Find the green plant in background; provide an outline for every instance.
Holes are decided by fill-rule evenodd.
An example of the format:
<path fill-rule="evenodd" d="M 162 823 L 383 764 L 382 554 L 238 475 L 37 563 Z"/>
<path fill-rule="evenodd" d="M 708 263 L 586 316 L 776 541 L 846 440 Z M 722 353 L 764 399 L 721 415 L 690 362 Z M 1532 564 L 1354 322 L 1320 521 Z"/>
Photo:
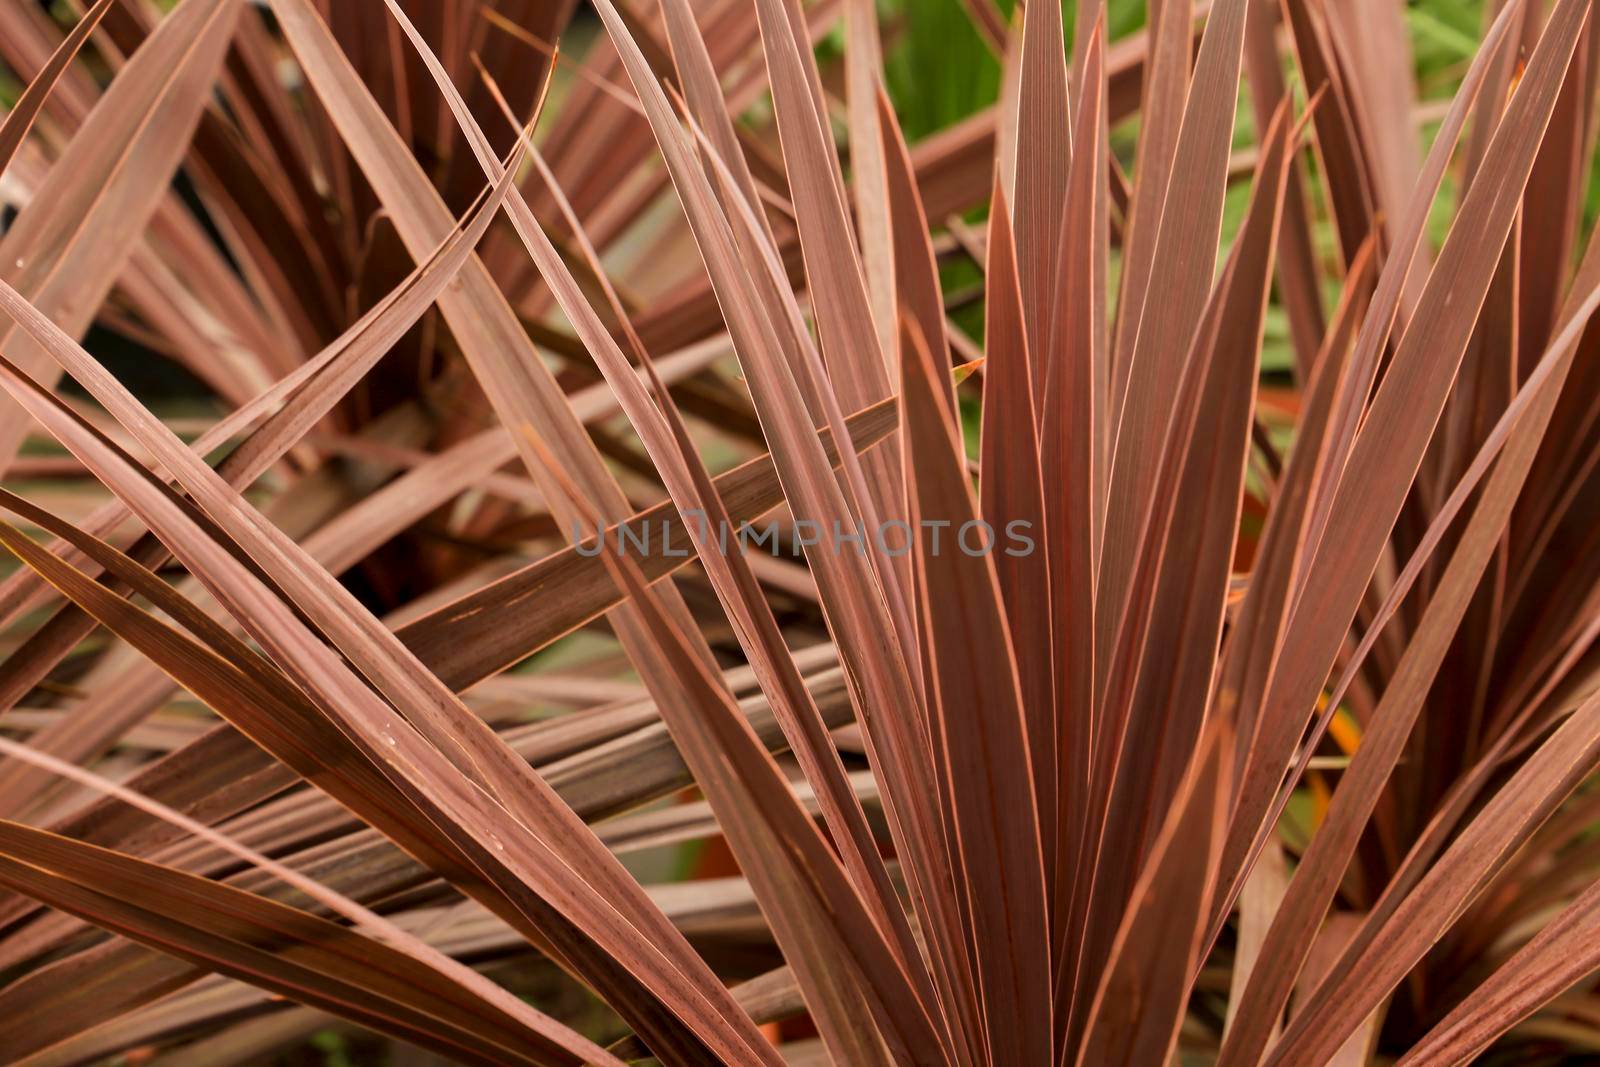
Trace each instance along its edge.
<path fill-rule="evenodd" d="M 881 8 L 891 26 L 885 63 L 885 82 L 909 138 L 921 139 L 994 103 L 999 93 L 1000 62 L 980 35 L 961 0 L 898 0 Z"/>

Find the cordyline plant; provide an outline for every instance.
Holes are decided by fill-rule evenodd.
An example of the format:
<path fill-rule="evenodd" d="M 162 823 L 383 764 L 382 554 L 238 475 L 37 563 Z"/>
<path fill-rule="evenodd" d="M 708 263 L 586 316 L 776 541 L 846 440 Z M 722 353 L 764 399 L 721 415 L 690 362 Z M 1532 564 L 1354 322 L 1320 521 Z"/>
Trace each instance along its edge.
<path fill-rule="evenodd" d="M 1402 7 L 1382 0 L 1158 0 L 1141 30 L 1109 43 L 1102 6 L 966 7 L 1003 71 L 998 103 L 909 146 L 883 87 L 883 50 L 921 16 L 917 3 L 881 23 L 872 0 L 593 0 L 593 13 L 556 0 L 101 0 L 88 6 L 0 0 L 0 56 L 15 88 L 1 129 L 0 542 L 16 561 L 0 578 L 0 1057 L 10 1063 L 236 1064 L 316 1047 L 379 1064 L 427 1053 L 466 1063 L 1085 1065 L 1571 1062 L 1600 1048 L 1600 792 L 1587 786 L 1600 755 L 1600 255 L 1584 220 L 1600 54 L 1587 0 L 1503 0 L 1440 100 L 1420 101 Z"/>

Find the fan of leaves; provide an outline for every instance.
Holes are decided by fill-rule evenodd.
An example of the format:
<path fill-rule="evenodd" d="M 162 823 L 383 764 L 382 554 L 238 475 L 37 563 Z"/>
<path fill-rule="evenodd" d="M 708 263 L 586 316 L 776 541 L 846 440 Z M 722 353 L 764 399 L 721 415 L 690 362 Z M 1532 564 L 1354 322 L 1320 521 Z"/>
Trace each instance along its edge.
<path fill-rule="evenodd" d="M 331 1038 L 385 1063 L 391 1041 L 467 1063 L 1088 1065 L 1462 1063 L 1492 1047 L 1511 1063 L 1555 1062 L 1599 1048 L 1600 702 L 1600 248 L 1585 221 L 1600 51 L 1586 0 L 1497 2 L 1445 99 L 1420 101 L 1402 6 L 1377 0 L 1158 0 L 1138 33 L 1109 42 L 1104 5 L 965 6 L 1003 71 L 999 103 L 911 146 L 882 87 L 883 59 L 919 6 L 884 20 L 867 0 L 594 0 L 593 11 L 529 0 L 100 0 L 89 7 L 0 0 L 0 59 L 19 88 L 1 125 L 0 542 L 16 561 L 0 580 L 0 1051 L 10 1063 L 234 1064 Z"/>

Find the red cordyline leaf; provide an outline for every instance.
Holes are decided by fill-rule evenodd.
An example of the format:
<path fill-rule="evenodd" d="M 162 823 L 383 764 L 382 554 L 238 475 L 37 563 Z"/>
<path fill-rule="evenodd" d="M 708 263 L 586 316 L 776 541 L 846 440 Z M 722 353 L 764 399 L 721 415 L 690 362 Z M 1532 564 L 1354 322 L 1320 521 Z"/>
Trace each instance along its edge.
<path fill-rule="evenodd" d="M 756 0 L 762 44 L 793 202 L 821 352 L 840 403 L 850 408 L 860 408 L 890 393 L 886 354 L 879 351 L 870 301 L 846 206 L 836 146 L 825 134 L 826 121 L 819 78 L 811 49 L 801 47 L 799 6 L 787 0 Z M 893 445 L 863 456 L 864 483 L 853 487 L 854 507 L 870 530 L 897 515 L 900 496 Z M 902 633 L 909 627 L 905 568 L 887 560 L 877 568 L 887 601 Z M 896 264 L 897 285 L 903 269 Z"/>
<path fill-rule="evenodd" d="M 1473 192 L 1463 206 L 1464 223 L 1453 230 L 1365 422 L 1328 513 L 1328 526 L 1297 612 L 1297 618 L 1329 620 L 1328 611 L 1353 611 L 1367 572 L 1350 566 L 1365 551 L 1375 551 L 1386 532 L 1375 521 L 1393 516 L 1420 459 L 1427 435 L 1419 411 L 1436 415 L 1449 389 L 1436 367 L 1439 351 L 1461 353 L 1472 326 L 1467 316 L 1450 310 L 1461 306 L 1462 289 L 1475 284 L 1480 294 L 1487 288 L 1502 239 L 1510 227 L 1515 198 L 1503 195 L 1506 185 L 1517 195 L 1532 163 L 1527 151 L 1548 116 L 1584 18 L 1584 10 L 1577 6 L 1558 9 L 1510 106 Z M 1279 688 L 1267 697 L 1266 716 L 1275 718 L 1277 699 L 1287 700 L 1292 686 L 1299 686 L 1298 706 L 1305 707 L 1309 690 L 1320 684 L 1333 649 L 1328 646 L 1325 661 L 1319 648 L 1286 648 L 1283 662 L 1293 673 L 1279 674 Z M 1246 1027 L 1237 1028 L 1229 1039 L 1242 1049 L 1256 1047 L 1245 1042 L 1264 1042 L 1268 1010 Z M 1291 636 L 1313 638 L 1331 647 L 1331 626 L 1291 626 Z M 1278 998 L 1288 996 L 1280 979 Z M 1491 213 L 1476 227 L 1480 211 Z M 1422 364 L 1425 345 L 1429 366 Z M 1378 510 L 1380 500 L 1392 506 Z M 1409 470 L 1401 457 L 1411 457 Z"/>
<path fill-rule="evenodd" d="M 483 233 L 509 187 L 508 181 L 494 190 L 465 230 L 456 232 L 406 282 L 332 346 L 291 375 L 201 437 L 192 450 L 201 455 L 230 436 L 234 428 L 261 418 L 265 421 L 218 465 L 220 474 L 235 487 L 247 486 L 298 441 L 415 321 L 449 281 Z M 77 761 L 93 754 L 148 712 L 148 705 L 132 696 L 142 690 L 165 696 L 158 673 L 143 663 L 132 665 L 112 688 L 113 707 L 94 700 L 32 738 L 33 746 Z M 317 534 L 305 547 L 336 572 L 354 563 L 365 538 L 374 547 L 408 524 L 405 511 L 391 507 L 397 497 L 414 509 L 428 510 L 427 495 L 417 493 L 418 482 L 431 481 L 434 493 L 448 488 L 431 470 L 418 470 L 408 484 L 391 486 Z M 39 633 L 49 640 L 28 643 L 0 670 L 0 691 L 12 702 L 38 682 L 68 648 L 92 629 L 92 618 L 65 612 Z M 35 793 L 41 779 L 38 769 L 10 762 L 0 772 L 0 809 L 12 811 Z M 506 459 L 490 436 L 457 468 L 456 477 L 470 477 L 476 459 L 480 478 Z M 167 557 L 163 544 L 148 537 L 130 550 L 144 565 L 156 565 Z M 108 531 L 127 518 L 127 508 L 112 505 L 91 528 Z M 340 567 L 340 551 L 348 561 Z"/>
<path fill-rule="evenodd" d="M 0 176 L 24 142 L 31 127 L 43 109 L 58 79 L 69 67 L 111 6 L 113 0 L 98 0 L 76 24 L 53 54 L 45 67 L 30 83 L 0 125 Z"/>
<path fill-rule="evenodd" d="M 217 650 L 212 652 L 147 617 L 41 549 L 8 526 L 0 530 L 7 546 L 116 632 L 123 635 L 216 709 L 255 731 L 262 743 L 280 754 L 304 745 L 312 764 L 322 760 L 336 760 L 343 746 L 336 732 L 330 739 L 290 684 L 202 614 L 171 593 L 157 578 L 106 548 L 85 540 L 84 549 L 95 551 L 99 560 L 135 585 Z M 105 917 L 103 909 L 79 913 L 92 920 Z M 305 774 L 306 760 L 287 757 Z M 27 509 L 23 513 L 36 520 L 49 518 Z M 142 993 L 148 998 L 165 991 L 158 987 Z M 361 790 L 360 776 L 353 776 L 349 785 Z M 18 1050 L 27 1039 L 17 1034 Z"/>
<path fill-rule="evenodd" d="M 607 1062 L 607 1053 L 572 1031 L 538 1013 L 470 969 L 448 958 L 369 910 L 208 827 L 104 779 L 10 741 L 0 740 L 0 744 L 11 757 L 25 759 L 52 773 L 68 777 L 164 819 L 276 876 L 379 939 L 359 948 L 358 962 L 372 962 L 389 970 L 389 978 L 402 978 L 395 988 L 403 1000 L 414 988 L 422 994 L 401 1018 L 403 1030 L 419 1026 L 433 1043 L 444 1043 L 428 1031 L 453 1029 L 455 1021 L 443 1013 L 446 1003 L 474 1017 L 474 1027 L 506 1032 L 510 1038 L 491 1036 L 490 1041 L 503 1046 L 500 1055 L 515 1055 L 519 1043 L 531 1043 L 554 1061 L 570 1058 L 575 1062 Z M 208 882 L 153 865 L 139 864 L 74 842 L 71 848 L 81 860 L 121 862 L 156 883 L 208 896 L 218 891 Z M 281 921 L 300 924 L 308 917 L 288 909 L 276 909 L 223 891 L 216 896 L 224 907 L 263 908 Z M 63 848 L 67 839 L 50 839 L 38 830 L 32 844 Z M 20 548 L 21 538 L 8 529 L 7 548 Z M 333 939 L 350 936 L 333 927 L 322 934 Z M 38 560 L 38 549 L 24 550 Z M 191 942 L 191 950 L 206 951 Z"/>
<path fill-rule="evenodd" d="M 1322 306 L 1320 268 L 1313 243 L 1313 218 L 1302 179 L 1303 172 L 1297 160 L 1291 162 L 1291 174 L 1286 194 L 1277 269 L 1281 300 L 1288 318 L 1296 359 L 1295 368 L 1301 384 L 1308 382 L 1325 333 L 1325 319 Z M 1264 128 L 1287 93 L 1277 40 L 1275 12 L 1265 5 L 1255 5 L 1247 13 L 1244 50 L 1246 79 L 1258 128 Z M 1314 92 L 1322 93 L 1320 87 L 1312 86 Z"/>
<path fill-rule="evenodd" d="M 1279 487 L 1248 590 L 1234 618 L 1215 684 L 1214 713 L 1241 720 L 1240 730 L 1248 730 L 1253 720 L 1247 715 L 1260 705 L 1261 694 L 1270 681 L 1292 603 L 1297 568 L 1303 563 L 1303 532 L 1310 516 L 1309 504 L 1314 495 L 1322 452 L 1329 440 L 1324 431 L 1347 365 L 1341 358 L 1356 331 L 1373 262 L 1373 245 L 1370 240 L 1356 260 L 1311 380 L 1301 424 L 1301 449 L 1294 454 Z M 1247 884 L 1244 870 L 1225 862 L 1221 871 L 1229 883 L 1214 902 L 1210 938 L 1214 943 L 1222 922 Z M 1249 751 L 1240 738 L 1238 757 L 1243 761 Z M 1269 832 L 1257 839 L 1257 845 L 1272 840 Z M 1254 870 L 1254 850 L 1247 866 Z M 1307 758 L 1315 746 L 1306 746 Z"/>
<path fill-rule="evenodd" d="M 1153 840 L 1202 735 L 1225 586 L 1239 510 L 1256 369 L 1251 359 L 1260 333 L 1292 138 L 1286 108 L 1281 108 L 1268 131 L 1260 178 L 1241 233 L 1210 303 L 1176 407 L 1184 419 L 1175 429 L 1190 446 L 1174 450 L 1162 471 L 1149 548 L 1141 552 L 1140 571 L 1150 588 L 1140 590 L 1135 625 L 1118 638 L 1127 656 L 1158 655 L 1161 661 L 1137 668 L 1132 692 L 1107 691 L 1105 709 L 1127 723 L 1095 771 L 1107 782 L 1104 821 L 1090 841 L 1097 845 L 1085 942 L 1080 951 L 1080 973 L 1097 974 L 1111 949 L 1107 925 L 1124 913 L 1124 904 Z M 1173 958 L 1146 960 L 1147 982 L 1168 997 L 1183 989 L 1192 967 L 1168 971 L 1164 989 L 1158 979 Z M 1213 441 L 1211 449 L 1195 450 L 1193 442 Z M 1202 897 L 1210 893 L 1205 882 L 1196 880 Z"/>
<path fill-rule="evenodd" d="M 0 365 L 12 394 L 89 462 L 105 463 L 109 477 L 148 524 L 165 524 L 168 544 L 280 663 L 288 663 L 297 684 L 315 694 L 325 712 L 338 705 L 356 727 L 368 760 L 418 759 L 435 770 L 423 772 L 444 804 L 478 808 L 476 819 L 458 811 L 456 827 L 469 827 L 481 856 L 528 866 L 513 882 L 523 891 L 546 880 L 534 870 L 547 870 L 556 881 L 545 885 L 558 900 L 570 888 L 600 907 L 591 930 L 603 937 L 620 936 L 613 955 L 652 965 L 660 993 L 671 999 L 688 994 L 664 979 L 669 972 L 680 983 L 699 960 L 625 873 L 563 804 L 430 674 L 293 543 L 268 522 L 252 516 L 248 505 L 193 456 L 66 336 L 0 282 L 5 310 L 57 359 L 92 385 L 209 509 L 234 538 L 243 538 L 254 556 L 323 625 L 341 633 L 353 653 L 416 718 L 406 721 L 316 639 L 263 582 L 178 514 L 179 505 L 144 480 L 150 478 L 81 433 L 11 364 Z M 748 1020 L 713 981 L 700 987 L 708 1006 L 686 1010 L 707 1040 L 723 1040 L 760 1051 L 768 1047 L 748 1026 Z M 522 785 L 497 791 L 524 816 L 514 818 L 470 778 L 443 770 L 447 751 L 480 774 L 516 776 Z M 441 726 L 440 715 L 456 719 L 460 730 L 438 750 L 411 724 Z M 566 826 L 547 837 L 532 830 L 549 819 Z M 610 982 L 623 977 L 599 963 L 595 979 Z M 675 1019 L 659 1032 L 669 1042 L 681 1023 Z M 618 906 L 636 912 L 630 921 L 619 921 Z M 594 848 L 590 863 L 576 863 L 579 854 Z M 610 884 L 603 895 L 594 889 L 592 879 Z M 637 939 L 638 955 L 621 945 Z M 641 1004 L 641 1019 L 650 1019 L 650 1009 Z"/>
<path fill-rule="evenodd" d="M 1225 794 L 1232 746 L 1224 720 L 1218 718 L 1199 745 L 1199 756 L 1176 796 L 1113 941 L 1106 966 L 1088 1010 L 1085 1037 L 1074 1062 L 1136 1065 L 1169 1059 L 1177 1039 L 1182 1010 L 1203 944 L 1201 924 L 1219 859 Z"/>
<path fill-rule="evenodd" d="M 471 1056 L 498 1063 L 547 1063 L 620 1062 L 568 1030 L 571 1048 L 555 1047 L 521 1029 L 514 1037 L 493 1036 L 499 1020 L 483 1020 L 481 1009 L 470 1013 L 438 983 L 427 982 L 405 956 L 337 925 L 207 881 L 104 852 L 12 823 L 0 823 L 0 882 L 103 924 L 106 928 L 309 1004 L 327 1007 L 354 1020 L 452 1056 Z M 523 1054 L 518 1046 L 540 1047 L 535 1055 Z M 181 922 L 168 916 L 173 911 L 186 917 Z"/>
<path fill-rule="evenodd" d="M 70 334 L 84 334 L 162 197 L 187 147 L 244 5 L 236 0 L 199 0 L 171 13 L 133 55 L 52 169 L 52 179 L 18 216 L 0 241 L 0 277 L 27 295 Z M 52 375 L 55 366 L 29 337 L 5 331 L 9 356 L 30 373 Z M 0 429 L 0 472 L 10 466 L 28 426 L 9 401 L 0 401 L 6 416 Z"/>
<path fill-rule="evenodd" d="M 850 177 L 861 258 L 880 348 L 887 361 L 897 352 L 896 295 L 889 223 L 890 209 L 884 147 L 878 100 L 883 75 L 882 50 L 875 5 L 869 0 L 845 0 L 847 118 L 849 123 Z"/>
<path fill-rule="evenodd" d="M 652 360 L 643 349 L 572 208 L 534 148 L 534 159 L 591 265 L 605 285 L 608 303 L 623 325 L 635 355 L 646 369 L 656 400 L 649 399 L 620 352 L 584 300 L 552 248 L 531 218 L 520 221 L 526 243 L 568 314 L 574 319 L 635 423 L 685 514 L 697 514 L 701 521 L 687 523 L 697 551 L 713 581 L 806 776 L 813 786 L 845 867 L 875 919 L 890 936 L 890 947 L 925 1001 L 932 999 L 915 943 L 864 816 L 815 705 L 743 554 L 724 552 L 722 538 L 734 525 L 715 483 L 704 468 Z M 658 416 L 654 404 L 663 405 Z"/>
<path fill-rule="evenodd" d="M 1319 986 L 1306 1010 L 1294 1017 L 1268 1061 L 1275 1066 L 1296 1062 L 1295 1056 L 1315 1057 L 1337 1047 L 1437 939 L 1483 885 L 1494 866 L 1509 856 L 1594 769 L 1600 754 L 1600 698 L 1592 695 L 1551 735 L 1492 800 L 1374 934 L 1351 945 L 1336 966 L 1335 974 Z M 1359 975 L 1364 980 L 1335 982 L 1333 977 L 1346 974 Z"/>
<path fill-rule="evenodd" d="M 1109 363 L 1103 299 L 1107 252 L 1106 195 L 1101 179 L 1106 158 L 1102 22 L 1086 48 L 1076 127 L 1074 161 L 1058 244 L 1056 277 L 1059 288 L 1048 349 L 1038 360 L 1047 361 L 1044 392 L 1037 396 L 1050 609 L 1056 783 L 1054 819 L 1056 839 L 1044 848 L 1053 857 L 1051 914 L 1055 1009 L 1058 1044 L 1065 1038 L 1077 987 L 1078 956 L 1087 904 L 1085 851 L 1092 820 L 1092 760 L 1098 720 L 1094 683 L 1096 588 L 1100 540 L 1104 529 Z"/>
<path fill-rule="evenodd" d="M 835 754 L 822 755 L 822 737 L 802 731 L 821 727 L 803 683 L 768 613 L 758 617 L 750 611 L 755 582 L 742 555 L 727 556 L 716 546 L 727 521 L 708 474 L 687 449 L 679 423 L 676 434 L 650 400 L 620 350 L 588 304 L 520 197 L 513 197 L 511 212 L 520 235 L 567 313 L 617 391 L 623 405 L 674 494 L 682 514 L 698 512 L 707 518 L 704 530 L 695 525 L 701 558 L 731 613 L 771 699 L 804 752 L 814 781 L 832 768 L 837 789 L 833 808 L 840 841 L 852 844 L 859 890 L 879 897 L 872 919 L 889 931 L 897 904 L 859 813 L 854 824 L 843 820 L 854 807 Z M 767 877 L 758 889 L 821 1020 L 839 1056 L 860 1058 L 875 1054 L 877 1042 L 819 976 L 826 970 L 811 953 L 833 960 L 856 949 L 866 957 L 862 993 L 882 998 L 880 1016 L 886 1020 L 917 1001 L 909 987 L 895 991 L 895 984 L 904 979 L 897 968 L 882 966 L 890 947 L 871 936 L 847 937 L 824 950 L 827 937 L 846 921 L 839 908 L 861 904 L 835 886 L 828 923 L 796 906 L 805 899 L 796 890 L 802 871 L 788 870 L 771 856 L 755 862 L 773 843 L 740 819 L 763 789 L 768 797 L 790 799 L 789 791 L 749 729 L 722 736 L 748 741 L 745 767 L 733 780 L 715 772 L 721 766 L 710 757 L 720 746 L 713 735 L 700 733 L 700 717 L 675 715 L 674 690 L 663 685 L 657 700 L 724 822 L 737 855 L 752 857 L 746 868 L 758 867 Z M 480 161 L 493 177 L 497 164 L 461 99 L 402 12 L 391 6 L 444 90 Z M 934 1043 L 931 1024 L 917 1010 L 883 1029 L 900 1056 Z M 808 879 L 839 879 L 842 872 L 829 861 L 803 871 Z M 916 959 L 915 948 L 902 921 L 903 937 L 897 951 L 901 968 Z M 790 826 L 803 825 L 802 844 L 817 845 L 809 821 L 795 823 L 796 810 L 782 808 Z M 714 716 L 718 709 L 743 725 L 727 698 L 706 705 Z M 637 354 L 651 367 L 642 348 Z"/>
<path fill-rule="evenodd" d="M 896 844 L 920 914 L 944 932 L 928 946 L 933 955 L 961 950 L 946 845 L 926 798 L 933 796 L 933 770 L 919 701 L 875 574 L 864 556 L 813 549 L 807 553 L 855 693 L 896 835 Z M 737 352 L 749 376 L 756 407 L 772 446 L 775 467 L 792 509 L 822 530 L 853 530 L 856 520 L 822 458 L 791 369 L 783 360 L 774 328 L 787 320 L 786 312 L 768 316 L 760 303 L 777 289 L 758 286 L 754 295 L 743 283 L 748 274 L 739 270 L 735 239 L 760 240 L 740 198 L 724 197 L 720 206 L 700 166 L 692 162 L 682 133 L 662 93 L 608 5 L 599 7 L 642 98 L 696 235 L 699 249 L 723 298 Z M 936 961 L 936 980 L 972 1000 L 965 961 Z M 752 265 L 757 273 L 772 266 L 764 257 Z"/>
<path fill-rule="evenodd" d="M 1141 540 L 1155 496 L 1152 490 L 1174 417 L 1170 398 L 1174 382 L 1180 380 L 1210 287 L 1221 223 L 1227 153 L 1233 126 L 1246 4 L 1229 1 L 1214 7 L 1208 18 L 1173 155 L 1173 177 L 1165 193 L 1152 253 L 1154 264 L 1142 305 L 1122 309 L 1133 320 L 1126 356 L 1126 387 L 1113 392 L 1107 534 L 1099 568 L 1097 636 L 1106 639 L 1105 652 L 1097 651 L 1097 683 L 1104 680 L 1111 643 L 1126 614 L 1134 553 Z"/>
<path fill-rule="evenodd" d="M 1328 812 L 1329 823 L 1343 832 L 1325 827 L 1306 854 L 1280 914 L 1278 940 L 1269 932 L 1264 951 L 1280 947 L 1291 916 L 1297 917 L 1305 894 L 1327 890 L 1325 873 L 1318 883 L 1326 850 L 1354 848 L 1348 827 L 1361 824 L 1370 813 L 1369 799 L 1378 794 L 1374 782 L 1393 772 L 1400 742 L 1413 724 L 1425 687 L 1443 656 L 1444 636 L 1454 632 L 1491 552 L 1499 542 L 1550 418 L 1582 332 L 1600 302 L 1600 246 L 1591 245 L 1565 313 L 1566 326 L 1486 443 L 1478 458 L 1434 524 L 1441 534 L 1495 457 L 1499 457 L 1422 622 L 1377 710 L 1386 714 L 1364 740 L 1345 777 L 1353 788 L 1340 790 Z M 1371 915 L 1356 942 L 1369 940 L 1411 886 L 1403 868 Z M 1408 566 L 1373 630 L 1380 628 L 1403 597 L 1420 566 L 1420 557 Z M 1430 551 L 1439 538 L 1432 530 L 1419 549 L 1419 557 Z M 1345 681 L 1335 689 L 1334 700 L 1343 695 Z"/>
<path fill-rule="evenodd" d="M 916 185 L 910 155 L 886 93 L 880 88 L 878 92 L 878 120 L 886 162 L 886 189 L 889 197 L 891 246 L 893 255 L 897 321 L 904 319 L 914 321 L 930 352 L 944 354 L 949 347 L 937 262 L 923 222 L 924 210 Z M 947 391 L 950 403 L 954 404 L 953 391 L 946 388 L 949 378 L 941 374 L 935 384 Z"/>
<path fill-rule="evenodd" d="M 1060 7 L 1055 5 L 1040 5 L 1025 9 L 1021 34 L 1017 111 L 1014 220 L 1017 237 L 1016 249 L 1033 391 L 1041 395 L 1046 388 L 1047 370 L 1054 354 L 1048 340 L 1052 334 L 1059 258 L 1057 251 L 1066 208 L 1068 183 L 1073 163 L 1073 132 Z"/>
<path fill-rule="evenodd" d="M 1376 231 L 1373 182 L 1364 160 L 1361 138 L 1354 119 L 1345 74 L 1338 65 L 1325 27 L 1310 4 L 1298 0 L 1284 5 L 1285 20 L 1300 70 L 1310 91 L 1327 92 L 1329 104 L 1314 117 L 1320 161 L 1331 175 L 1324 193 L 1346 265 L 1352 263 L 1361 243 Z"/>
<path fill-rule="evenodd" d="M 774 764 L 740 717 L 725 690 L 686 649 L 685 637 L 675 631 L 633 562 L 616 546 L 599 554 L 619 584 L 640 607 L 677 672 L 677 689 L 657 680 L 659 702 L 673 701 L 694 715 L 679 718 L 678 742 L 724 825 L 743 869 L 765 905 L 780 943 L 787 943 L 792 964 L 833 1055 L 848 1062 L 891 1062 L 942 1063 L 946 1058 L 927 1022 L 912 1017 L 906 1027 L 912 996 L 905 990 L 894 1004 L 884 1002 L 901 978 L 878 929 L 852 892 L 823 840 L 798 805 Z M 869 1003 L 867 1017 L 852 1011 L 864 999 Z"/>
<path fill-rule="evenodd" d="M 496 189 L 474 206 L 467 223 L 458 225 L 409 276 L 333 342 L 250 401 L 213 425 L 193 442 L 192 451 L 205 456 L 241 433 L 252 435 L 218 466 L 235 486 L 247 486 L 281 459 L 337 402 L 391 346 L 411 328 L 455 274 L 489 226 L 506 189 Z M 19 573 L 0 585 L 0 599 L 17 607 L 0 617 L 13 621 L 30 596 L 25 574 Z M 127 517 L 127 508 L 114 500 L 95 512 L 85 526 L 109 532 Z"/>
<path fill-rule="evenodd" d="M 1420 193 L 1407 213 L 1397 248 L 1402 252 L 1386 265 L 1347 360 L 1341 342 L 1321 359 L 1323 379 L 1314 385 L 1315 402 L 1303 423 L 1304 439 L 1317 442 L 1316 449 L 1304 448 L 1291 461 L 1290 484 L 1299 487 L 1279 513 L 1284 519 L 1273 523 L 1265 558 L 1274 560 L 1271 582 L 1254 583 L 1246 603 L 1272 613 L 1282 627 L 1304 581 L 1333 495 L 1328 489 L 1312 490 L 1317 483 L 1330 487 L 1347 459 L 1362 401 L 1366 397 L 1414 259 L 1403 256 L 1421 240 L 1429 202 L 1444 174 L 1453 140 L 1462 128 L 1474 96 L 1515 18 L 1504 11 L 1486 38 L 1486 50 L 1468 74 L 1428 157 Z M 1271 801 L 1265 798 L 1280 786 L 1281 764 L 1273 764 L 1274 754 L 1288 751 L 1299 738 L 1300 726 L 1289 722 L 1259 722 L 1267 684 L 1277 682 L 1277 663 L 1288 647 L 1282 636 L 1267 643 L 1264 634 L 1248 628 L 1236 642 L 1241 655 L 1253 657 L 1258 673 L 1248 689 L 1223 686 L 1224 699 L 1238 700 L 1242 739 L 1250 738 L 1240 770 L 1241 782 L 1223 868 L 1235 879 L 1233 889 L 1222 896 L 1214 930 L 1239 889 L 1239 878 L 1248 867 L 1245 854 L 1270 822 L 1262 816 Z M 1268 595 L 1281 599 L 1269 608 Z M 1341 386 L 1335 374 L 1350 379 Z"/>
<path fill-rule="evenodd" d="M 521 660 L 600 615 L 621 601 L 622 595 L 600 562 L 570 546 L 402 625 L 396 634 L 436 673 L 454 687 L 463 689 Z M 621 528 L 666 530 L 640 565 L 652 581 L 687 565 L 695 553 L 691 532 L 669 501 L 607 527 L 602 537 L 615 541 Z M 734 525 L 756 520 L 784 500 L 771 457 L 763 454 L 716 478 L 715 484 Z M 895 431 L 897 423 L 896 399 L 890 398 L 846 420 L 856 449 L 865 450 Z M 827 461 L 834 467 L 840 461 L 830 432 L 825 428 L 817 435 Z M 550 601 L 530 617 L 525 608 L 534 596 Z"/>
<path fill-rule="evenodd" d="M 1124 265 L 1117 293 L 1117 308 L 1111 354 L 1112 364 L 1111 417 L 1119 421 L 1131 367 L 1131 356 L 1157 260 L 1155 253 L 1181 130 L 1190 75 L 1192 31 L 1195 11 L 1191 0 L 1163 0 L 1152 8 L 1149 53 L 1142 83 L 1142 108 L 1137 155 L 1142 170 L 1125 213 Z"/>
<path fill-rule="evenodd" d="M 981 511 L 997 535 L 1010 531 L 1014 522 L 1035 543 L 1033 552 L 1000 553 L 994 560 L 1013 647 L 1017 655 L 1045 869 L 1053 878 L 1056 867 L 1058 800 L 1053 644 L 1048 553 L 1038 543 L 1049 544 L 1036 425 L 1037 408 L 1029 366 L 1029 354 L 1009 214 L 997 180 L 993 201 L 1003 209 L 991 212 L 987 246 L 985 338 L 986 365 L 981 447 Z"/>
<path fill-rule="evenodd" d="M 980 523 L 965 470 L 955 417 L 931 354 L 909 318 L 904 325 L 911 343 L 901 345 L 904 454 L 918 457 L 906 475 L 914 527 L 919 620 L 930 661 L 929 714 L 943 764 L 941 771 L 974 934 L 974 962 L 982 993 L 990 1046 L 1009 1062 L 1044 1062 L 1051 1049 L 1048 928 L 1043 865 L 1020 683 L 991 554 L 973 550 L 964 539 Z"/>
<path fill-rule="evenodd" d="M 1408 1067 L 1466 1062 L 1489 1046 L 1495 1039 L 1548 1002 L 1589 976 L 1599 963 L 1595 955 L 1597 904 L 1600 899 L 1600 882 L 1595 883 L 1545 925 L 1539 934 L 1478 987 L 1399 1061 Z"/>

